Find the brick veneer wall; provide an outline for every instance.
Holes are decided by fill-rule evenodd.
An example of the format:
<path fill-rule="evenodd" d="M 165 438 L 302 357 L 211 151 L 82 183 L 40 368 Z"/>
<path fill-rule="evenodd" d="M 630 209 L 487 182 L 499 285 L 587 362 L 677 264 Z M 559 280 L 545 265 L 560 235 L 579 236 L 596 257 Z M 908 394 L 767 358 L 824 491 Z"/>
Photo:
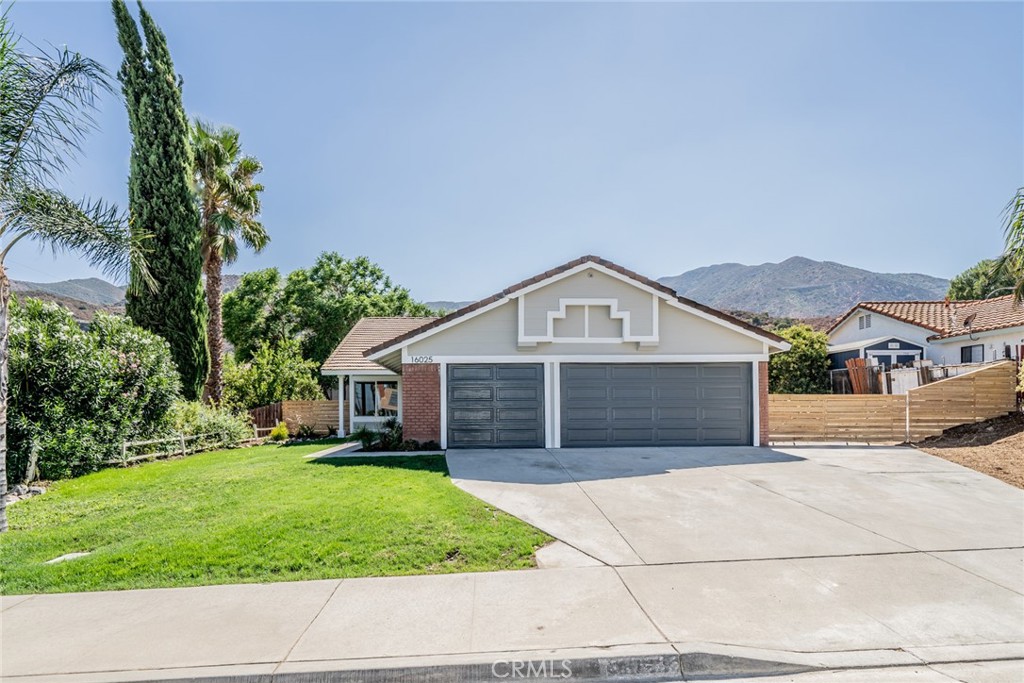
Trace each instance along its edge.
<path fill-rule="evenodd" d="M 758 363 L 758 382 L 759 394 L 758 399 L 759 421 L 759 442 L 762 447 L 767 447 L 769 444 L 769 425 L 768 396 L 769 392 L 768 369 L 768 362 L 762 361 Z"/>
<path fill-rule="evenodd" d="M 403 364 L 402 377 L 402 416 L 404 438 L 419 441 L 440 441 L 440 377 L 438 364 Z"/>

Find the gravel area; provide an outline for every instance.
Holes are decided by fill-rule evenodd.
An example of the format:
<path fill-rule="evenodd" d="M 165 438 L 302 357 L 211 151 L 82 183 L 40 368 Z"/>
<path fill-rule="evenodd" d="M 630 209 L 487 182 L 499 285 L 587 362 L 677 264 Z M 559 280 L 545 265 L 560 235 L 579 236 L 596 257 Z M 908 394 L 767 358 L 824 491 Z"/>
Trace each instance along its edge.
<path fill-rule="evenodd" d="M 949 430 L 937 437 L 932 437 L 915 445 L 921 450 L 994 477 L 1019 488 L 1024 488 L 1024 413 L 1015 414 L 975 424 L 965 425 Z"/>

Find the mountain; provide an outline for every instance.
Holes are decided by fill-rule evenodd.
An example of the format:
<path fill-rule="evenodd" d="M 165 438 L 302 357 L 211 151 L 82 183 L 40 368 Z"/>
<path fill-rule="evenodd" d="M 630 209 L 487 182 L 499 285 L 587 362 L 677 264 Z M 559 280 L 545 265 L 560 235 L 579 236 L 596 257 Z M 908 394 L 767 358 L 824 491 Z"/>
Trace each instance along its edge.
<path fill-rule="evenodd" d="M 96 306 L 106 306 L 122 302 L 125 297 L 125 287 L 115 285 L 98 278 L 88 278 L 84 279 L 74 279 L 49 283 L 43 283 L 11 280 L 12 291 L 24 294 L 38 292 L 61 298 L 72 299 Z"/>
<path fill-rule="evenodd" d="M 765 312 L 774 316 L 805 318 L 837 315 L 862 300 L 942 300 L 949 286 L 949 280 L 915 273 L 877 273 L 829 261 L 816 261 L 802 257 L 792 257 L 782 262 L 750 266 L 734 263 L 719 264 L 690 270 L 679 275 L 660 278 L 660 282 L 676 290 L 680 295 L 719 309 Z"/>

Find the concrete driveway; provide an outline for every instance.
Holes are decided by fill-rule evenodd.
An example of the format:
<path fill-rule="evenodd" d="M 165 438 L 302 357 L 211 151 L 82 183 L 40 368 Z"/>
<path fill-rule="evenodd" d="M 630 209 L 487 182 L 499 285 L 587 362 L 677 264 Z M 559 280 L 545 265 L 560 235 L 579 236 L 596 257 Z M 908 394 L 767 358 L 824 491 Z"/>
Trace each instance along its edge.
<path fill-rule="evenodd" d="M 537 555 L 543 566 L 600 563 L 611 566 L 662 634 L 674 642 L 699 642 L 797 652 L 848 651 L 891 648 L 967 648 L 976 653 L 1010 647 L 999 656 L 1024 657 L 1024 490 L 909 448 L 806 447 L 777 449 L 737 448 L 673 448 L 584 450 L 448 451 L 449 468 L 456 485 L 555 536 L 563 545 L 549 557 Z"/>

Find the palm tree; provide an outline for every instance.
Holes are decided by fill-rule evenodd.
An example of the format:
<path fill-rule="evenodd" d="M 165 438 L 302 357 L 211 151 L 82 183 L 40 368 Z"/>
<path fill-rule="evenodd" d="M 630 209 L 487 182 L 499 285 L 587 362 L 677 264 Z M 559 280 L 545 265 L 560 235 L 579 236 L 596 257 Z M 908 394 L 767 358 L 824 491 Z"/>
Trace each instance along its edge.
<path fill-rule="evenodd" d="M 260 162 L 252 156 L 243 156 L 238 131 L 227 127 L 215 128 L 196 119 L 191 131 L 196 191 L 201 213 L 202 247 L 206 297 L 209 311 L 207 340 L 210 359 L 210 368 L 203 393 L 204 399 L 212 403 L 220 403 L 223 391 L 223 324 L 221 299 L 222 267 L 237 260 L 239 241 L 259 253 L 270 240 L 258 217 L 261 209 L 260 194 L 265 188 L 253 178 L 263 170 Z"/>
<path fill-rule="evenodd" d="M 1005 217 L 1005 224 L 1004 228 L 1005 242 L 1004 252 L 997 261 L 996 272 L 1006 273 L 1014 283 L 1013 289 L 1014 299 L 1017 303 L 1024 302 L 1024 187 L 1020 187 L 1007 205 L 1004 213 Z"/>
<path fill-rule="evenodd" d="M 92 115 L 99 92 L 112 92 L 108 73 L 99 63 L 62 48 L 50 54 L 22 52 L 6 12 L 0 15 L 0 532 L 7 529 L 6 509 L 2 501 L 7 489 L 6 460 L 7 451 L 6 436 L 8 389 L 8 319 L 10 288 L 5 262 L 13 247 L 26 238 L 51 247 L 55 251 L 73 250 L 85 256 L 87 261 L 116 277 L 123 277 L 130 271 L 145 283 L 152 283 L 140 248 L 141 236 L 132 237 L 123 214 L 115 207 L 100 201 L 74 201 L 55 188 L 58 179 L 78 152 L 85 135 L 96 127 Z"/>

